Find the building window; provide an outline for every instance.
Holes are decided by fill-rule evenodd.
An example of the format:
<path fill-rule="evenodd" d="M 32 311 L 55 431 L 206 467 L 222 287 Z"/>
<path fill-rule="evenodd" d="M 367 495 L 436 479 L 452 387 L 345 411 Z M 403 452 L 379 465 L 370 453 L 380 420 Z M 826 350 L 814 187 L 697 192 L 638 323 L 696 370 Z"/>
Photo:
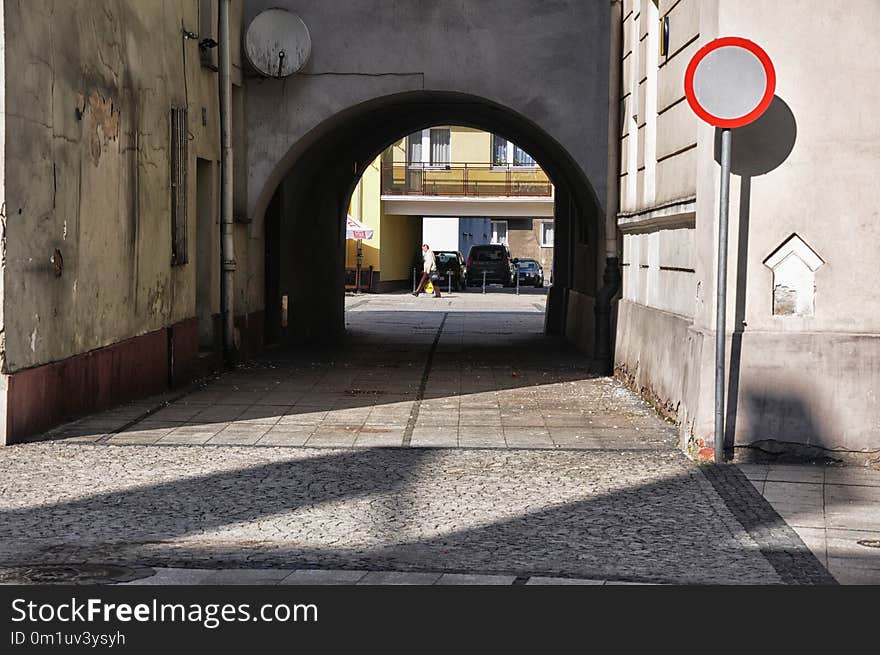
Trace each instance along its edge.
<path fill-rule="evenodd" d="M 507 165 L 507 161 L 508 141 L 496 135 L 492 135 L 492 165 L 503 166 Z"/>
<path fill-rule="evenodd" d="M 496 135 L 492 135 L 492 164 L 496 166 L 509 166 L 536 167 L 537 165 L 534 159 L 526 152 L 512 142 Z"/>
<path fill-rule="evenodd" d="M 446 128 L 432 128 L 430 131 L 430 165 L 435 166 L 446 166 L 450 163 L 451 157 L 450 138 L 450 129 Z"/>
<path fill-rule="evenodd" d="M 171 142 L 170 173 L 171 209 L 172 265 L 179 265 L 186 264 L 188 260 L 187 247 L 187 184 L 188 142 L 187 109 L 175 107 L 171 109 Z"/>
<path fill-rule="evenodd" d="M 521 166 L 532 167 L 536 166 L 535 160 L 523 150 L 517 146 L 511 143 L 509 147 L 513 147 L 513 164 L 516 166 Z"/>
<path fill-rule="evenodd" d="M 497 221 L 493 220 L 491 223 L 491 244 L 497 244 L 508 245 L 508 222 L 505 220 Z"/>
<path fill-rule="evenodd" d="M 410 166 L 421 167 L 448 167 L 451 161 L 451 134 L 449 128 L 432 128 L 417 132 L 407 137 L 407 159 Z"/>
<path fill-rule="evenodd" d="M 551 222 L 542 222 L 540 228 L 540 242 L 542 247 L 554 247 L 554 224 Z"/>
<path fill-rule="evenodd" d="M 410 165 L 421 165 L 423 160 L 422 153 L 422 132 L 418 132 L 407 137 L 407 160 Z"/>

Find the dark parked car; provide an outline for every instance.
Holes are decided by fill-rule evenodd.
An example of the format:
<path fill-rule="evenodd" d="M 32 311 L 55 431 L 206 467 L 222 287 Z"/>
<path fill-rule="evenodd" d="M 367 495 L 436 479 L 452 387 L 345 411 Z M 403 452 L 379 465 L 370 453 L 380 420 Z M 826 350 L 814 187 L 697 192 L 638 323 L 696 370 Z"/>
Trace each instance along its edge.
<path fill-rule="evenodd" d="M 500 244 L 492 244 L 488 245 L 473 245 L 469 252 L 466 265 L 466 279 L 469 286 L 482 285 L 484 271 L 486 275 L 486 283 L 499 283 L 505 286 L 513 286 L 515 282 L 515 268 L 510 256 L 507 246 Z"/>
<path fill-rule="evenodd" d="M 544 272 L 540 263 L 536 260 L 528 258 L 520 258 L 516 260 L 516 264 L 520 285 L 530 285 L 541 289 L 544 285 Z"/>
<path fill-rule="evenodd" d="M 448 251 L 437 251 L 434 253 L 441 290 L 447 290 L 451 278 L 453 288 L 460 291 L 465 289 L 465 265 L 463 256 L 460 252 Z"/>

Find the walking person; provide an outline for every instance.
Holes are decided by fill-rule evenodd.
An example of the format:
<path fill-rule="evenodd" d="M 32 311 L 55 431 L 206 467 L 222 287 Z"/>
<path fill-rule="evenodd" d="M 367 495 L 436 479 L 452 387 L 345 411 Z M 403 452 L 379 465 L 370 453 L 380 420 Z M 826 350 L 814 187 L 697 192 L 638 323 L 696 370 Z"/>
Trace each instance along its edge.
<path fill-rule="evenodd" d="M 429 248 L 428 244 L 423 244 L 422 248 L 423 254 L 423 273 L 417 289 L 412 294 L 417 297 L 422 291 L 430 278 L 432 281 L 436 275 L 437 270 L 435 257 L 433 251 Z M 439 284 L 432 284 L 434 294 L 434 298 L 440 298 L 441 296 L 439 288 Z"/>

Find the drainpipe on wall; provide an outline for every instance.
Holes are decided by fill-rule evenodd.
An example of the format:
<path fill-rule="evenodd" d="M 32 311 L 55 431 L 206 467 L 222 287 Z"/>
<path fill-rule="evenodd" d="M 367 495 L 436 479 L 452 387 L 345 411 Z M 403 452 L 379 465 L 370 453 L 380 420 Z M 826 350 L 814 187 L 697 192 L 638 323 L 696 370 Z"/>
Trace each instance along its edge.
<path fill-rule="evenodd" d="M 221 309 L 223 324 L 223 340 L 224 354 L 228 364 L 234 363 L 235 342 L 234 333 L 234 274 L 236 267 L 234 251 L 233 216 L 233 172 L 232 117 L 231 48 L 229 22 L 231 0 L 219 0 L 219 46 L 221 150 L 221 191 L 220 195 L 221 223 Z"/>
<path fill-rule="evenodd" d="M 619 201 L 620 127 L 621 50 L 622 36 L 622 0 L 611 0 L 611 12 L 609 88 L 608 147 L 607 195 L 608 199 L 606 210 L 606 259 L 617 259 L 619 255 L 618 248 L 617 217 Z"/>
<path fill-rule="evenodd" d="M 618 246 L 617 217 L 619 200 L 620 124 L 619 110 L 620 106 L 622 6 L 621 0 L 611 0 L 610 7 L 609 80 L 608 117 L 608 163 L 606 187 L 605 246 L 606 263 L 603 279 L 604 283 L 597 295 L 595 307 L 596 327 L 595 361 L 601 373 L 613 373 L 613 360 L 611 320 L 612 309 L 611 302 L 620 287 L 620 267 Z"/>

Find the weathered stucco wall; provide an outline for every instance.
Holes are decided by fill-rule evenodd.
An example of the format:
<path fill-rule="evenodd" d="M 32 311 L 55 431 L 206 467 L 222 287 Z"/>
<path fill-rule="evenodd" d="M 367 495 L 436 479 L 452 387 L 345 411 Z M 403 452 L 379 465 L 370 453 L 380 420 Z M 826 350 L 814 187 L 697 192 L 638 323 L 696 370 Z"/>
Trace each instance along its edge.
<path fill-rule="evenodd" d="M 861 281 L 880 266 L 876 245 L 880 240 L 880 211 L 870 199 L 880 172 L 880 128 L 868 109 L 880 103 L 880 89 L 864 81 L 876 75 L 876 63 L 863 54 L 880 50 L 880 35 L 866 27 L 880 22 L 880 5 L 870 0 L 823 3 L 822 8 L 807 11 L 795 0 L 772 3 L 749 0 L 741 2 L 720 1 L 717 6 L 718 34 L 742 34 L 762 45 L 773 60 L 777 76 L 776 99 L 766 115 L 750 127 L 735 131 L 731 207 L 730 269 L 728 284 L 728 331 L 735 335 L 729 360 L 732 371 L 727 415 L 736 406 L 738 418 L 728 432 L 728 443 L 747 444 L 771 440 L 835 450 L 880 451 L 880 402 L 874 392 L 880 372 L 880 314 L 874 289 Z M 799 235 L 825 263 L 815 273 L 814 314 L 805 316 L 775 314 L 773 307 L 773 274 L 763 262 L 793 234 Z M 712 201 L 718 177 L 713 131 L 702 129 L 700 154 L 704 179 L 698 192 L 698 250 L 704 254 L 697 266 L 699 279 L 714 280 L 715 207 Z M 713 340 L 714 303 L 708 300 L 696 309 L 695 328 Z M 704 426 L 711 407 L 704 398 L 689 400 L 689 415 Z M 815 40 L 820 33 L 834 37 Z M 704 347 L 704 359 L 713 349 Z"/>
<path fill-rule="evenodd" d="M 734 131 L 730 223 L 727 320 L 728 340 L 727 444 L 817 453 L 818 449 L 861 452 L 880 451 L 880 403 L 876 396 L 880 366 L 880 314 L 870 278 L 880 265 L 876 245 L 880 239 L 880 222 L 872 191 L 880 174 L 880 130 L 869 109 L 880 103 L 880 88 L 864 82 L 876 74 L 875 62 L 863 54 L 880 50 L 880 36 L 868 27 L 880 21 L 880 5 L 873 1 L 827 2 L 806 12 L 797 1 L 724 0 L 703 3 L 691 0 L 673 4 L 670 32 L 699 25 L 694 49 L 721 34 L 737 34 L 758 42 L 773 60 L 777 75 L 776 100 L 754 125 Z M 683 347 L 681 329 L 664 329 L 670 319 L 651 291 L 669 297 L 649 268 L 625 281 L 624 296 L 634 304 L 621 312 L 640 319 L 619 322 L 616 362 L 619 374 L 677 411 L 684 446 L 690 438 L 711 441 L 713 426 L 715 287 L 718 191 L 717 132 L 697 122 L 692 176 L 696 197 L 692 207 L 681 206 L 696 213 L 688 263 L 678 265 L 694 271 L 690 291 L 692 310 L 673 310 L 694 320 L 688 329 L 688 347 Z M 812 312 L 800 316 L 774 310 L 774 272 L 763 262 L 795 233 L 822 259 L 815 276 Z M 625 240 L 624 262 L 651 267 L 654 262 L 644 259 L 646 233 L 669 229 L 673 217 L 654 214 L 654 222 Z M 663 139 L 672 143 L 687 143 L 695 120 L 682 118 Z M 670 363 L 646 350 L 648 335 L 652 335 L 650 349 L 677 353 Z M 637 227 L 634 211 L 621 217 L 624 229 Z M 662 178 L 657 173 L 657 197 L 671 197 Z"/>
<path fill-rule="evenodd" d="M 181 25 L 198 26 L 197 3 L 99 1 L 72 5 L 45 0 L 5 2 L 6 58 L 16 64 L 16 75 L 6 78 L 6 131 L 13 135 L 6 153 L 7 265 L 5 304 L 8 318 L 6 352 L 7 372 L 55 361 L 167 325 L 194 315 L 194 266 L 171 267 L 169 129 L 169 110 L 190 100 L 191 163 L 197 155 L 216 160 L 216 112 L 211 112 L 208 128 L 199 122 L 200 106 L 215 108 L 209 80 L 203 80 L 196 42 L 183 40 Z M 59 276 L 51 259 L 57 248 L 64 260 Z M 186 51 L 190 89 L 184 85 L 183 60 Z M 189 243 L 195 244 L 195 220 L 189 220 Z M 190 183 L 188 205 L 195 208 L 195 184 Z"/>
<path fill-rule="evenodd" d="M 605 2 L 589 3 L 567 0 L 537 5 L 530 0 L 491 0 L 469 3 L 388 0 L 297 2 L 290 0 L 246 0 L 245 23 L 265 8 L 279 6 L 297 12 L 311 31 L 312 56 L 300 75 L 284 80 L 255 81 L 247 86 L 249 118 L 249 212 L 258 220 L 295 156 L 295 146 L 310 132 L 330 117 L 367 100 L 402 92 L 428 90 L 466 93 L 511 108 L 534 122 L 566 148 L 585 173 L 603 204 L 607 161 L 608 8 Z"/>
<path fill-rule="evenodd" d="M 680 405 L 687 392 L 687 377 L 693 339 L 689 334 L 690 320 L 684 317 L 655 309 L 627 300 L 621 300 L 618 306 L 618 340 L 616 348 L 616 361 L 617 375 L 651 402 L 664 417 L 674 420 L 679 418 Z"/>
<path fill-rule="evenodd" d="M 615 373 L 643 395 L 665 416 L 678 421 L 689 387 L 695 341 L 689 330 L 699 297 L 704 293 L 703 285 L 696 277 L 695 200 L 697 179 L 698 121 L 684 99 L 683 75 L 688 61 L 715 29 L 702 24 L 711 19 L 711 7 L 702 2 L 661 0 L 656 7 L 651 0 L 623 0 L 622 45 L 620 200 L 618 224 L 622 239 L 622 298 L 619 304 L 615 353 Z M 660 20 L 667 16 L 670 25 L 668 49 L 662 56 L 659 51 Z"/>
<path fill-rule="evenodd" d="M 16 72 L 3 78 L 2 133 L 9 137 L 3 155 L 3 222 L 4 266 L 1 285 L 4 319 L 0 357 L 5 386 L 20 391 L 3 397 L 10 404 L 3 429 L 22 431 L 102 405 L 89 402 L 80 407 L 49 394 L 43 417 L 20 403 L 61 384 L 97 384 L 98 367 L 108 365 L 101 375 L 137 376 L 136 356 L 162 359 L 166 372 L 150 373 L 141 393 L 180 377 L 171 362 L 196 355 L 189 326 L 196 315 L 197 271 L 200 256 L 211 257 L 210 267 L 219 267 L 215 185 L 198 194 L 198 161 L 216 174 L 219 157 L 219 124 L 217 71 L 203 64 L 197 39 L 184 36 L 199 31 L 202 2 L 159 0 L 99 0 L 71 3 L 48 0 L 8 0 L 3 3 L 4 64 Z M 171 204 L 171 107 L 188 107 L 186 170 L 187 264 L 172 265 Z M 76 358 L 122 342 L 131 345 L 115 349 L 126 365 L 96 364 L 102 356 Z M 152 334 L 171 329 L 161 353 L 147 354 L 133 337 L 144 338 L 143 344 L 159 344 Z M 263 280 L 242 274 L 239 307 L 248 312 L 247 287 Z M 207 289 L 209 312 L 219 312 L 219 297 L 212 283 Z M 233 3 L 233 42 L 238 43 L 241 3 Z M 247 227 L 239 226 L 237 236 L 244 235 L 242 270 L 247 271 Z M 104 403 L 121 400 L 87 385 L 86 396 L 106 397 Z M 239 52 L 233 47 L 234 79 L 241 85 Z M 14 375 L 27 369 L 43 370 L 17 383 Z M 200 200 L 212 206 L 199 229 Z M 238 111 L 239 132 L 243 123 L 243 104 Z M 131 381 L 110 379 L 110 387 Z M 65 407 L 51 407 L 50 396 Z M 51 380 L 61 370 L 68 378 Z M 215 246 L 199 249 L 200 240 Z"/>

